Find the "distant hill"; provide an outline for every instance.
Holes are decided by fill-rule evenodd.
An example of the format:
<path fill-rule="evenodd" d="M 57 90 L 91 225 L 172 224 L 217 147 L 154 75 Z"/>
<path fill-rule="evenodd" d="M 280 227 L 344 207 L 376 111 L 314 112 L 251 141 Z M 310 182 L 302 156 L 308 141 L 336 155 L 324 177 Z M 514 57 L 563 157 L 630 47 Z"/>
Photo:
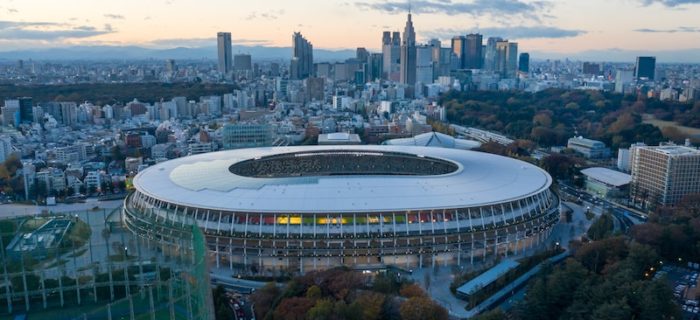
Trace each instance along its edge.
<path fill-rule="evenodd" d="M 187 60 L 210 59 L 216 59 L 216 47 L 179 47 L 167 49 L 157 49 L 134 46 L 73 46 L 71 47 L 30 49 L 0 52 L 0 60 L 13 60 L 22 59 L 27 60 L 31 59 L 36 60 L 117 60 L 172 59 Z M 236 45 L 232 48 L 234 53 L 250 53 L 254 60 L 290 60 L 292 49 L 287 47 L 242 46 Z M 355 56 L 355 50 L 338 50 L 314 49 L 314 60 L 318 62 L 327 61 L 341 61 Z"/>

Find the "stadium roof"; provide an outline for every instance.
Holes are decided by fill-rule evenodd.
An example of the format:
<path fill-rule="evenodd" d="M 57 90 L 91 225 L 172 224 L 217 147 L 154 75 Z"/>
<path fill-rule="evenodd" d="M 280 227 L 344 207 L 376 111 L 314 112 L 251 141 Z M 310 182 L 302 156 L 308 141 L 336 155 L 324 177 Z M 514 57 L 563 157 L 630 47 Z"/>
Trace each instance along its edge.
<path fill-rule="evenodd" d="M 612 186 L 619 187 L 631 183 L 631 175 L 627 174 L 617 171 L 605 168 L 599 167 L 594 167 L 581 170 L 581 173 L 587 176 L 596 180 Z"/>
<path fill-rule="evenodd" d="M 383 143 L 387 145 L 412 146 L 440 147 L 447 148 L 453 148 L 467 150 L 478 148 L 481 144 L 476 141 L 462 139 L 458 139 L 448 135 L 436 132 L 431 132 L 422 134 L 409 138 L 403 138 L 388 140 Z"/>
<path fill-rule="evenodd" d="M 492 283 L 505 274 L 519 265 L 518 262 L 510 259 L 506 259 L 501 262 L 480 275 L 457 288 L 457 292 L 462 295 L 470 295 L 476 292 Z"/>
<path fill-rule="evenodd" d="M 317 146 L 241 149 L 202 154 L 159 163 L 140 172 L 134 179 L 134 185 L 140 192 L 166 202 L 193 207 L 248 212 L 284 212 L 293 213 L 316 212 L 378 212 L 470 207 L 500 203 L 524 198 L 545 191 L 551 184 L 551 177 L 543 170 L 535 166 L 518 160 L 485 153 L 442 148 L 391 146 L 365 146 Z M 366 175 L 362 174 L 259 178 L 233 174 L 229 169 L 234 163 L 291 153 L 302 153 L 308 154 L 337 152 L 379 155 L 386 153 L 399 153 L 445 160 L 456 165 L 457 169 L 444 174 L 434 175 Z"/>

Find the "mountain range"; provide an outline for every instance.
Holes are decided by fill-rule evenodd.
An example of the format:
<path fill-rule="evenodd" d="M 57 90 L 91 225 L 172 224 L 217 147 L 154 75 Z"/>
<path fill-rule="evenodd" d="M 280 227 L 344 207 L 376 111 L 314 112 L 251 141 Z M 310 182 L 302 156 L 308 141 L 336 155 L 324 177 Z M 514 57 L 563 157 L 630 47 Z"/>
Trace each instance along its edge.
<path fill-rule="evenodd" d="M 20 59 L 29 60 L 142 60 L 152 59 L 161 60 L 167 59 L 186 60 L 216 59 L 216 47 L 179 47 L 162 49 L 134 46 L 68 46 L 70 47 L 41 48 L 7 51 L 0 51 L 0 60 L 16 60 Z M 559 53 L 531 51 L 530 55 L 533 60 L 556 59 L 566 59 L 584 61 L 626 62 L 634 64 L 636 56 L 657 56 L 657 63 L 700 63 L 700 48 L 693 49 L 667 50 L 642 50 L 610 49 L 592 50 L 575 53 Z M 280 60 L 285 61 L 289 60 L 292 51 L 290 47 L 244 46 L 238 44 L 233 48 L 234 53 L 250 53 L 254 60 Z M 325 62 L 341 61 L 355 56 L 355 50 L 351 49 L 332 50 L 326 49 L 314 49 L 314 60 L 318 62 Z"/>

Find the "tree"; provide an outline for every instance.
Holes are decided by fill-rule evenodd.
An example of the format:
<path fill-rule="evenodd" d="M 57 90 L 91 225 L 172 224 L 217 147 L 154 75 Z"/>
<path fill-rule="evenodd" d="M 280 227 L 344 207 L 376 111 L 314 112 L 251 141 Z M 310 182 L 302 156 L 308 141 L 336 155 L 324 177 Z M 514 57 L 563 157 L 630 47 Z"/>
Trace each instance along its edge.
<path fill-rule="evenodd" d="M 418 285 L 414 283 L 410 284 L 406 284 L 400 288 L 400 295 L 407 298 L 418 297 L 425 297 L 426 295 L 425 291 Z"/>
<path fill-rule="evenodd" d="M 218 285 L 213 292 L 213 299 L 215 310 L 215 320 L 228 320 L 233 318 L 234 316 L 233 312 L 228 304 L 228 300 L 226 296 L 226 292 L 224 288 Z"/>
<path fill-rule="evenodd" d="M 400 308 L 400 315 L 403 320 L 444 320 L 448 319 L 448 311 L 430 299 L 425 297 L 413 297 L 403 303 Z"/>
<path fill-rule="evenodd" d="M 309 310 L 315 305 L 314 301 L 304 297 L 290 297 L 292 298 L 283 299 L 275 309 L 273 315 L 273 319 L 278 320 L 304 320 Z"/>
<path fill-rule="evenodd" d="M 376 320 L 381 319 L 382 313 L 382 308 L 385 300 L 385 296 L 383 294 L 375 292 L 362 292 L 352 304 L 356 304 L 359 310 L 362 310 L 362 319 L 369 320 Z"/>
<path fill-rule="evenodd" d="M 333 302 L 329 299 L 321 299 L 316 301 L 315 305 L 310 309 L 307 315 L 307 320 L 330 320 L 333 314 L 333 310 L 334 306 Z"/>
<path fill-rule="evenodd" d="M 251 301 L 255 306 L 256 318 L 260 319 L 264 319 L 266 314 L 268 314 L 274 306 L 273 304 L 277 298 L 280 294 L 279 288 L 273 283 L 269 283 L 260 289 L 254 292 L 251 296 Z"/>

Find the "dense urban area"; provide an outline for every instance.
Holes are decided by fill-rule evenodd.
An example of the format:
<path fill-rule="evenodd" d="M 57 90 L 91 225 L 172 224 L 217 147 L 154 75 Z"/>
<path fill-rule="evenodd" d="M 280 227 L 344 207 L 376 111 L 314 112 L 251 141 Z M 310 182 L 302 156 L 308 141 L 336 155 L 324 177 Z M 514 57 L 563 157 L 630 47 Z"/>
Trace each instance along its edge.
<path fill-rule="evenodd" d="M 628 62 L 545 60 L 519 51 L 518 43 L 481 34 L 457 35 L 447 44 L 436 40 L 418 44 L 410 13 L 404 32 L 383 32 L 380 53 L 357 47 L 356 56 L 336 61 L 315 61 L 312 44 L 300 32 L 292 35 L 292 58 L 259 60 L 247 53 L 232 54 L 231 33 L 217 33 L 218 60 L 0 60 L 0 217 L 3 270 L 0 315 L 40 312 L 67 305 L 66 318 L 101 317 L 122 310 L 167 318 L 186 311 L 184 318 L 204 314 L 219 319 L 698 319 L 700 295 L 700 65 L 659 61 L 653 56 L 630 57 Z M 171 160 L 225 150 L 313 145 L 326 146 L 380 145 L 400 147 L 433 147 L 472 150 L 517 159 L 545 170 L 551 177 L 552 197 L 545 193 L 537 201 L 556 202 L 556 223 L 540 226 L 548 230 L 536 244 L 512 245 L 507 235 L 502 253 L 497 235 L 492 256 L 484 239 L 483 256 L 450 265 L 434 257 L 421 259 L 418 266 L 369 263 L 353 268 L 346 265 L 299 272 L 288 265 L 275 269 L 221 258 L 219 238 L 222 220 L 234 235 L 234 221 L 206 213 L 204 236 L 185 228 L 185 218 L 164 223 L 171 216 L 139 220 L 119 215 L 158 202 L 135 192 L 134 179 L 139 173 Z M 436 161 L 422 167 L 429 157 L 391 158 L 384 163 L 327 154 L 320 160 L 280 159 L 227 169 L 244 177 L 281 178 L 341 174 L 414 175 L 452 174 L 455 165 Z M 197 263 L 186 280 L 164 255 L 183 249 L 162 248 L 151 244 L 180 234 L 201 242 L 208 253 L 179 254 Z M 460 218 L 441 211 L 384 220 L 353 216 L 352 227 L 405 223 L 431 223 L 432 231 Z M 128 233 L 152 222 L 163 222 L 163 229 L 149 230 L 147 238 L 132 238 Z M 293 217 L 275 217 L 271 228 L 285 228 L 288 238 Z M 264 219 L 251 220 L 246 213 L 245 239 L 249 222 L 262 236 Z M 108 303 L 106 309 L 88 311 L 81 300 Z M 299 217 L 297 225 L 312 225 L 315 234 L 317 221 Z M 134 208 L 120 208 L 134 198 Z M 480 214 L 484 237 L 488 231 Z M 189 301 L 188 296 L 209 298 Z"/>

